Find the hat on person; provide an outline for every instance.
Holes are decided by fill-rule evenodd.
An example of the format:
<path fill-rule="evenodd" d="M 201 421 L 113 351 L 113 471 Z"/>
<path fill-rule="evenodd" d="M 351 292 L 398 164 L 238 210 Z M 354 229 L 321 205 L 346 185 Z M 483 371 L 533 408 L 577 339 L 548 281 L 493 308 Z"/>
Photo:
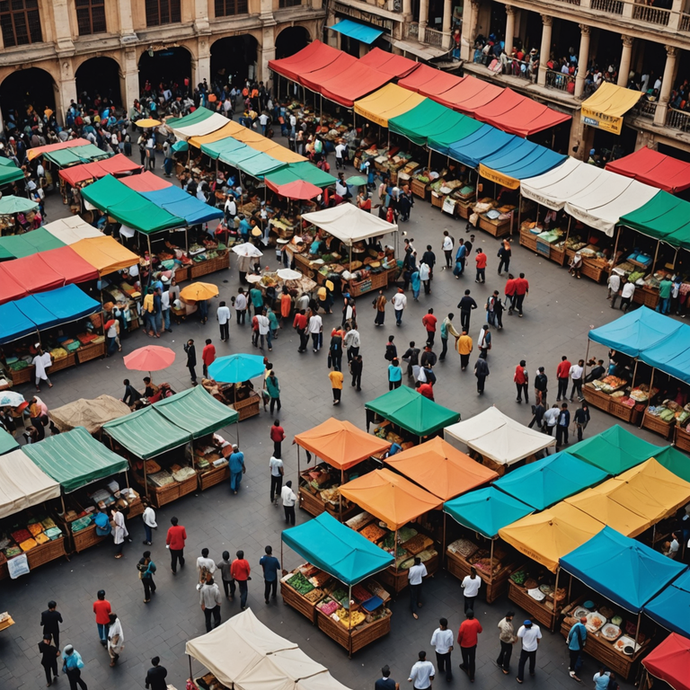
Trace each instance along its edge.
<path fill-rule="evenodd" d="M 531 627 L 532 625 L 532 624 L 531 620 L 528 619 L 524 621 L 523 625 L 526 627 Z"/>
<path fill-rule="evenodd" d="M 63 648 L 63 652 L 67 655 L 71 655 L 74 650 L 73 646 L 69 644 Z"/>

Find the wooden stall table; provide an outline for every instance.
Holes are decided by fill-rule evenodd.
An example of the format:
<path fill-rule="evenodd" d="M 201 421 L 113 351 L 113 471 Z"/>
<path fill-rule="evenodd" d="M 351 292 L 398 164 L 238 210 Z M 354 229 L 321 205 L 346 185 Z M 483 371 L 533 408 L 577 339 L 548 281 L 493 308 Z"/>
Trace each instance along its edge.
<path fill-rule="evenodd" d="M 536 620 L 551 631 L 555 629 L 566 594 L 564 589 L 560 591 L 561 596 L 560 605 L 554 601 L 553 597 L 549 598 L 545 597 L 543 602 L 538 601 L 529 594 L 526 588 L 517 583 L 509 576 L 508 581 L 509 585 L 508 598 L 527 612 L 530 619 Z M 527 565 L 515 572 L 523 570 Z M 550 606 L 546 605 L 547 600 Z"/>
<path fill-rule="evenodd" d="M 391 629 L 391 615 L 390 611 L 377 620 L 370 623 L 364 623 L 350 630 L 341 622 L 337 622 L 317 608 L 316 610 L 317 617 L 316 622 L 319 629 L 345 649 L 352 655 L 372 642 L 388 634 Z"/>
<path fill-rule="evenodd" d="M 610 412 L 611 402 L 611 396 L 608 394 L 594 388 L 590 383 L 588 383 L 583 386 L 583 395 L 587 403 L 606 412 Z"/>
<path fill-rule="evenodd" d="M 205 275 L 229 268 L 229 251 L 227 249 L 219 253 L 217 257 L 203 261 L 193 263 L 189 268 L 191 279 L 195 279 Z"/>
<path fill-rule="evenodd" d="M 35 367 L 31 365 L 17 371 L 10 369 L 8 371 L 14 386 L 17 386 L 26 383 L 33 382 L 35 378 Z M 47 373 L 50 374 L 50 368 Z"/>
<path fill-rule="evenodd" d="M 530 229 L 525 227 L 521 227 L 519 235 L 519 244 L 523 246 L 536 253 L 537 251 L 537 237 L 538 235 L 530 231 Z"/>
<path fill-rule="evenodd" d="M 656 416 L 650 414 L 648 410 L 645 410 L 642 420 L 642 427 L 661 435 L 664 439 L 669 440 L 674 432 L 675 423 L 666 422 Z"/>
<path fill-rule="evenodd" d="M 79 363 L 83 363 L 99 357 L 104 357 L 106 353 L 105 341 L 98 343 L 93 343 L 80 347 L 76 352 Z"/>
<path fill-rule="evenodd" d="M 48 371 L 49 374 L 77 365 L 77 357 L 76 353 L 69 353 L 67 356 L 55 359 L 53 359 L 53 363 Z"/>
<path fill-rule="evenodd" d="M 496 238 L 500 238 L 511 234 L 512 218 L 502 219 L 491 219 L 486 216 L 486 214 L 479 214 L 478 227 L 487 232 Z"/>
<path fill-rule="evenodd" d="M 608 412 L 612 415 L 628 423 L 634 423 L 634 420 L 638 413 L 636 409 L 637 405 L 630 405 L 619 402 L 617 398 L 609 396 L 610 398 L 610 402 Z"/>
<path fill-rule="evenodd" d="M 199 490 L 203 491 L 211 487 L 230 480 L 230 473 L 229 466 L 226 462 L 225 464 L 206 471 L 199 471 L 198 476 Z"/>
<path fill-rule="evenodd" d="M 600 284 L 608 275 L 609 269 L 609 264 L 605 259 L 583 257 L 581 274 Z M 565 249 L 566 262 L 570 263 L 576 252 L 571 249 Z"/>
<path fill-rule="evenodd" d="M 427 182 L 423 182 L 413 177 L 410 181 L 410 189 L 413 194 L 421 199 L 428 200 L 428 196 L 430 188 L 430 184 Z"/>
<path fill-rule="evenodd" d="M 16 623 L 9 614 L 5 612 L 6 613 L 0 614 L 0 632 L 10 627 Z"/>
<path fill-rule="evenodd" d="M 295 571 L 280 579 L 280 589 L 284 604 L 289 606 L 303 615 L 314 625 L 316 624 L 316 604 L 325 597 L 325 593 L 318 589 L 312 589 L 311 592 L 317 592 L 311 599 L 301 593 L 290 584 L 290 580 L 296 577 L 298 571 Z"/>
<path fill-rule="evenodd" d="M 178 499 L 183 496 L 196 492 L 198 485 L 196 473 L 194 475 L 180 482 L 176 481 L 169 485 L 162 487 L 148 486 L 148 495 L 154 507 L 159 508 Z M 143 477 L 139 477 L 141 483 L 143 483 Z"/>
<path fill-rule="evenodd" d="M 687 426 L 683 427 L 675 426 L 674 433 L 674 445 L 679 449 L 686 452 L 686 453 L 690 453 L 690 432 Z"/>
<path fill-rule="evenodd" d="M 182 266 L 180 267 L 176 267 L 174 271 L 174 276 L 175 280 L 178 284 L 186 281 L 190 279 L 190 266 Z"/>
<path fill-rule="evenodd" d="M 72 532 L 70 523 L 62 523 L 67 527 L 72 543 L 72 550 L 78 553 L 105 540 L 109 535 L 99 536 L 96 532 L 96 526 L 93 524 L 75 533 Z"/>
<path fill-rule="evenodd" d="M 633 303 L 643 305 L 648 307 L 651 309 L 656 309 L 659 301 L 659 296 L 658 289 L 651 288 L 645 284 L 641 286 L 637 286 L 633 295 Z"/>
<path fill-rule="evenodd" d="M 255 391 L 251 391 L 249 397 L 235 402 L 230 406 L 239 413 L 239 420 L 242 421 L 245 419 L 258 415 L 260 412 L 260 408 L 261 396 Z"/>

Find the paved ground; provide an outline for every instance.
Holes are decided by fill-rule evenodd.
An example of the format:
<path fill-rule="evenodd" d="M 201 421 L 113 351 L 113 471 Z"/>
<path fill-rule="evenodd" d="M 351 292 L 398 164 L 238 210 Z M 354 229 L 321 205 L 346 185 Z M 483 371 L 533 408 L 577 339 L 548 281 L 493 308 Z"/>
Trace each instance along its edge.
<path fill-rule="evenodd" d="M 158 566 L 158 593 L 147 607 L 134 564 L 140 556 L 143 530 L 137 520 L 130 526 L 134 540 L 120 561 L 114 559 L 111 543 L 104 543 L 66 561 L 54 562 L 15 582 L 3 582 L 0 592 L 0 610 L 10 610 L 17 624 L 0 635 L 0 688 L 11 690 L 40 687 L 44 681 L 35 644 L 40 640 L 39 616 L 49 598 L 57 599 L 64 621 L 61 644 L 73 643 L 87 663 L 82 676 L 92 689 L 141 688 L 150 657 L 158 654 L 169 671 L 168 680 L 180 690 L 189 674 L 184 642 L 205 632 L 203 617 L 198 605 L 193 564 L 173 578 L 168 568 L 164 537 L 171 515 L 177 515 L 189 534 L 187 553 L 191 563 L 204 545 L 219 559 L 221 551 L 243 548 L 254 568 L 267 543 L 279 551 L 282 511 L 269 503 L 270 418 L 266 413 L 242 423 L 241 433 L 248 469 L 240 495 L 231 497 L 227 486 L 218 486 L 199 495 L 191 495 L 158 511 L 159 530 L 152 551 Z M 465 420 L 493 404 L 524 424 L 530 420 L 529 406 L 516 404 L 512 376 L 516 362 L 525 357 L 531 372 L 543 364 L 555 390 L 555 367 L 564 353 L 574 360 L 585 356 L 588 330 L 621 314 L 609 310 L 605 289 L 586 280 L 572 280 L 565 270 L 514 244 L 512 272 L 524 271 L 531 283 L 523 318 L 504 316 L 504 330 L 496 334 L 488 362 L 491 372 L 484 397 L 478 397 L 471 372 L 461 372 L 457 353 L 437 367 L 436 401 L 461 412 Z M 365 375 L 361 394 L 346 386 L 341 406 L 332 408 L 325 352 L 298 354 L 294 331 L 282 331 L 271 356 L 282 388 L 283 410 L 280 418 L 289 436 L 317 425 L 332 415 L 364 427 L 364 402 L 387 391 L 384 347 L 388 333 L 394 333 L 399 349 L 410 340 L 425 341 L 421 318 L 431 305 L 440 319 L 454 309 L 467 286 L 480 305 L 496 287 L 502 291 L 505 280 L 496 276 L 498 242 L 479 230 L 475 238 L 489 256 L 486 285 L 475 285 L 471 271 L 460 281 L 447 271 L 436 270 L 432 295 L 408 304 L 402 328 L 395 328 L 392 310 L 387 314 L 386 329 L 374 328 L 371 298 L 361 297 L 357 304 Z M 455 631 L 462 619 L 460 582 L 443 572 L 424 585 L 424 607 L 418 622 L 409 615 L 406 595 L 393 604 L 393 633 L 349 659 L 344 651 L 289 607 L 264 605 L 259 571 L 250 584 L 249 604 L 264 623 L 294 641 L 351 689 L 371 687 L 384 663 L 390 664 L 395 679 L 404 683 L 420 648 L 431 652 L 428 642 L 440 616 L 446 616 Z M 120 398 L 125 375 L 139 382 L 139 375 L 125 371 L 121 357 L 96 361 L 54 375 L 54 387 L 41 395 L 50 408 L 81 397 L 92 398 L 103 392 Z M 212 319 L 204 328 L 194 321 L 176 327 L 156 343 L 175 349 L 179 360 L 156 381 L 167 380 L 178 391 L 189 386 L 182 345 L 189 338 L 213 338 L 219 355 L 251 351 L 249 328 L 231 327 L 230 344 L 219 343 L 217 326 Z M 498 651 L 496 624 L 511 604 L 502 599 L 491 606 L 482 603 L 477 614 L 485 629 L 479 644 L 475 688 L 514 687 L 513 677 L 504 677 L 492 662 Z M 99 646 L 91 605 L 99 588 L 104 588 L 125 629 L 126 649 L 117 668 L 109 669 L 107 653 Z M 430 242 L 439 257 L 442 232 L 447 227 L 457 240 L 465 227 L 423 202 L 416 203 L 410 222 L 400 227 L 421 251 Z M 561 636 L 546 634 L 539 652 L 537 677 L 526 681 L 526 687 L 552 690 L 575 684 L 567 675 L 567 653 Z M 220 298 L 229 300 L 239 286 L 235 269 L 206 277 L 220 286 Z M 616 420 L 593 409 L 587 436 L 602 431 Z M 152 341 L 139 331 L 123 342 L 123 354 Z M 286 475 L 296 480 L 296 454 L 289 444 L 285 453 Z M 49 200 L 49 221 L 65 214 L 66 209 L 55 196 Z M 239 611 L 238 602 L 223 604 L 223 620 Z M 588 659 L 582 677 L 589 679 L 597 669 L 595 660 Z M 298 557 L 287 550 L 283 566 L 290 568 L 299 564 Z M 477 311 L 470 333 L 476 339 L 482 320 Z M 639 435 L 660 445 L 661 438 L 633 429 Z M 457 688 L 467 680 L 459 670 L 452 684 Z M 339 321 L 339 314 L 327 317 L 325 331 Z M 605 350 L 594 346 L 589 354 L 605 357 Z M 275 265 L 274 255 L 267 253 L 265 265 Z M 299 510 L 298 522 L 310 517 Z"/>

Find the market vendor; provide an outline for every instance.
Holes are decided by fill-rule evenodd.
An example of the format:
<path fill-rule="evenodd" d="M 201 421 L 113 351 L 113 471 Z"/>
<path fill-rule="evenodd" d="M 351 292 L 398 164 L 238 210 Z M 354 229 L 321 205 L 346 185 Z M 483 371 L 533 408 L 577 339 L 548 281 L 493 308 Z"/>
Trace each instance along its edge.
<path fill-rule="evenodd" d="M 309 250 L 310 255 L 317 255 L 322 251 L 324 246 L 324 242 L 322 238 L 317 234 L 313 241 L 310 245 Z"/>

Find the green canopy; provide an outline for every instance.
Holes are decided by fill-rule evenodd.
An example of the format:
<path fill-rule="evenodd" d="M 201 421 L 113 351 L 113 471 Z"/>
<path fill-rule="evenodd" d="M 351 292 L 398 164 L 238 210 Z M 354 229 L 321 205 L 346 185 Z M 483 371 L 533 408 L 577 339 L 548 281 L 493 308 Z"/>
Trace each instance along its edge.
<path fill-rule="evenodd" d="M 0 455 L 4 454 L 13 450 L 19 447 L 18 443 L 13 436 L 3 429 L 0 429 Z"/>
<path fill-rule="evenodd" d="M 690 482 L 690 458 L 672 446 L 668 446 L 662 449 L 657 449 L 653 456 L 660 464 L 677 476 L 686 481 Z"/>
<path fill-rule="evenodd" d="M 690 249 L 690 203 L 674 196 L 665 191 L 659 191 L 650 201 L 634 211 L 620 218 L 619 222 L 644 234 L 663 241 L 673 246 Z"/>
<path fill-rule="evenodd" d="M 229 157 L 234 152 L 247 148 L 246 144 L 230 137 L 207 144 L 202 144 L 201 149 L 202 153 L 207 155 L 214 160 L 219 159 L 223 162 L 232 165 L 229 161 Z"/>
<path fill-rule="evenodd" d="M 379 397 L 372 401 L 365 404 L 365 408 L 374 412 L 413 434 L 420 437 L 427 436 L 459 420 L 461 415 L 432 401 L 406 386 L 402 386 Z"/>
<path fill-rule="evenodd" d="M 181 118 L 171 118 L 166 121 L 166 125 L 171 129 L 176 129 L 193 125 L 203 121 L 207 119 L 213 115 L 213 111 L 203 107 L 200 107 L 191 113 Z"/>
<path fill-rule="evenodd" d="M 190 433 L 182 429 L 174 424 L 152 407 L 148 407 L 107 423 L 102 428 L 118 443 L 136 456 L 145 460 L 185 444 L 191 440 Z"/>
<path fill-rule="evenodd" d="M 12 195 L 6 195 L 0 198 L 0 215 L 10 215 L 18 213 L 24 213 L 38 209 L 38 203 L 34 202 L 29 199 Z"/>
<path fill-rule="evenodd" d="M 255 152 L 257 155 L 248 156 L 238 163 L 237 166 L 241 171 L 257 179 L 263 179 L 265 175 L 275 172 L 287 167 L 287 163 L 279 161 L 266 153 L 262 152 Z"/>
<path fill-rule="evenodd" d="M 79 146 L 67 149 L 62 149 L 44 153 L 44 157 L 61 168 L 108 158 L 113 154 L 102 150 L 93 144 L 88 144 L 83 146 Z"/>
<path fill-rule="evenodd" d="M 23 258 L 41 252 L 59 248 L 66 246 L 65 244 L 43 227 L 18 235 L 13 235 L 0 237 L 0 259 Z"/>
<path fill-rule="evenodd" d="M 427 132 L 427 147 L 449 156 L 451 145 L 469 136 L 479 130 L 483 125 L 483 123 L 466 116 L 450 111 L 453 115 L 448 115 L 442 120 L 438 121 L 437 126 Z M 440 128 L 448 122 L 448 127 L 444 129 Z M 453 120 L 453 116 L 457 118 Z"/>
<path fill-rule="evenodd" d="M 238 420 L 240 414 L 217 400 L 201 386 L 197 386 L 159 401 L 153 405 L 154 409 L 167 420 L 189 433 L 195 439 L 214 432 Z"/>
<path fill-rule="evenodd" d="M 14 162 L 4 157 L 0 157 L 0 186 L 19 180 L 24 179 L 24 172 L 16 166 Z"/>
<path fill-rule="evenodd" d="M 303 161 L 295 163 L 291 163 L 287 167 L 275 172 L 266 175 L 266 179 L 270 180 L 274 185 L 279 186 L 298 180 L 306 181 L 322 188 L 335 184 L 336 178 L 324 172 L 308 161 Z"/>
<path fill-rule="evenodd" d="M 127 460 L 114 453 L 97 441 L 82 427 L 77 427 L 71 431 L 52 436 L 34 444 L 25 445 L 22 449 L 41 470 L 60 484 L 65 493 L 69 493 L 89 484 L 127 470 L 128 466 Z"/>

